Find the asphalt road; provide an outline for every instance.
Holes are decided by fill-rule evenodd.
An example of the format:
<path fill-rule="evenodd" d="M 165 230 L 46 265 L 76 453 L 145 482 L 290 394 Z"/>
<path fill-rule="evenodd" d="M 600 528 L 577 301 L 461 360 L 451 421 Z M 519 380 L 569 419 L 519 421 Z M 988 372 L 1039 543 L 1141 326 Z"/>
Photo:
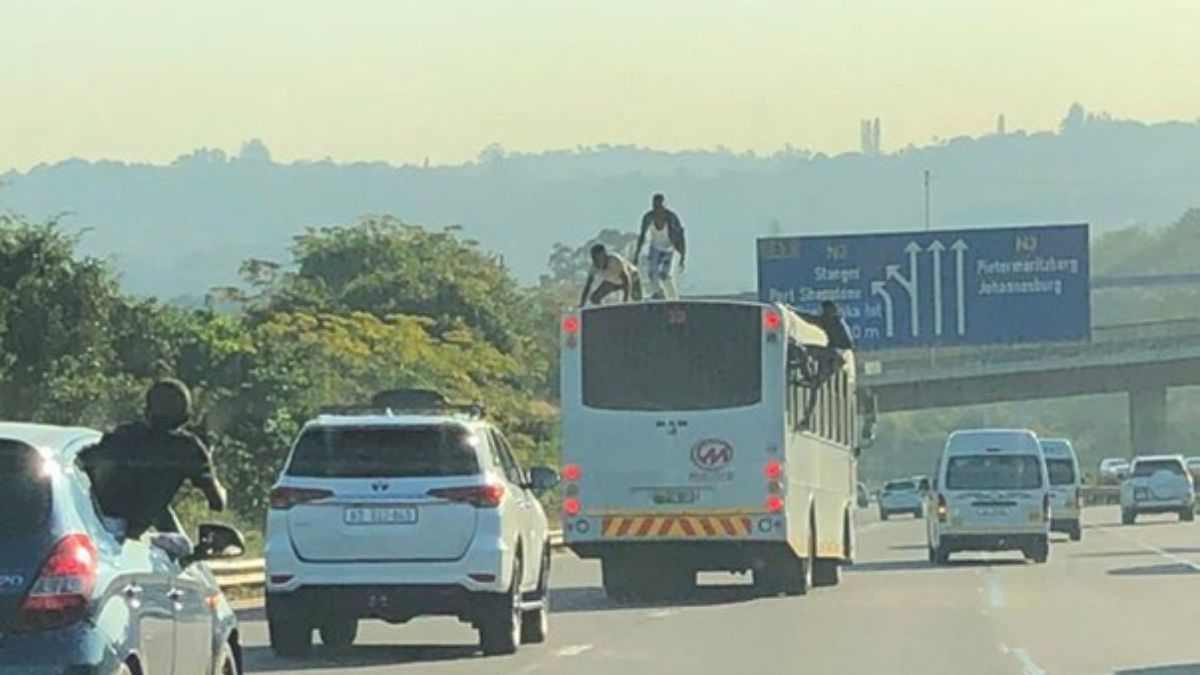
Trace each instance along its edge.
<path fill-rule="evenodd" d="M 599 585 L 599 566 L 564 554 L 556 558 L 550 642 L 524 648 L 513 657 L 485 658 L 477 653 L 475 631 L 452 620 L 430 619 L 399 626 L 364 621 L 356 648 L 337 657 L 317 649 L 303 661 L 275 659 L 266 645 L 266 627 L 260 612 L 250 611 L 242 620 L 249 672 L 372 675 L 386 673 L 569 673 L 576 675 L 807 673 L 966 674 L 1165 675 L 1200 672 L 1200 592 L 1200 523 L 1182 524 L 1170 516 L 1146 517 L 1130 528 L 1118 525 L 1115 507 L 1100 507 L 1086 511 L 1084 540 L 1078 544 L 1057 537 L 1046 566 L 1023 562 L 1017 554 L 958 555 L 948 568 L 927 565 L 923 522 L 903 519 L 880 523 L 864 512 L 859 520 L 859 561 L 845 571 L 840 588 L 817 590 L 802 598 L 758 598 L 736 576 L 704 575 L 696 601 L 683 605 L 623 606 L 608 602 Z"/>

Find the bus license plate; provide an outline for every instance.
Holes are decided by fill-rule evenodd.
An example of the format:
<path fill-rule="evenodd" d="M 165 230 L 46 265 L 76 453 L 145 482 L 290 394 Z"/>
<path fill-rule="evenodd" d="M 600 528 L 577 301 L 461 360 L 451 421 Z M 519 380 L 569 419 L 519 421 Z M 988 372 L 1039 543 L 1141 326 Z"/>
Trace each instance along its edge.
<path fill-rule="evenodd" d="M 698 501 L 698 491 L 693 489 L 678 489 L 674 490 L 657 490 L 653 492 L 652 499 L 655 504 L 664 505 L 693 504 Z"/>
<path fill-rule="evenodd" d="M 371 507 L 347 507 L 344 512 L 344 522 L 348 525 L 379 525 L 412 524 L 417 522 L 417 507 L 408 506 L 386 507 L 373 506 Z"/>

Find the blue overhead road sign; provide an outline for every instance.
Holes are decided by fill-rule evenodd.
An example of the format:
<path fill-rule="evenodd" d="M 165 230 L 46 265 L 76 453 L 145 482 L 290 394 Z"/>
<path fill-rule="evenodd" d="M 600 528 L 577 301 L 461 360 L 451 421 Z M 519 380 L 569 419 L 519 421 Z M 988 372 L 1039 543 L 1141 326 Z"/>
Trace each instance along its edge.
<path fill-rule="evenodd" d="M 841 307 L 861 349 L 885 349 L 940 345 L 1087 340 L 1090 335 L 1089 248 L 1087 224 L 856 235 L 764 238 L 758 241 L 759 297 L 766 301 L 779 301 L 815 312 L 822 300 L 833 300 Z"/>

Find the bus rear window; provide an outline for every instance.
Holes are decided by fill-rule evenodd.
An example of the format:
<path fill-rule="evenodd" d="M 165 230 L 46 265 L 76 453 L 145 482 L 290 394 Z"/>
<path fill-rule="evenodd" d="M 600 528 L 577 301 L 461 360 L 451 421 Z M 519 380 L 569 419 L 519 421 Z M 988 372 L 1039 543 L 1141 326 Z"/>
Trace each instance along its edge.
<path fill-rule="evenodd" d="M 698 410 L 740 407 L 758 403 L 761 398 L 761 309 L 753 305 L 689 303 L 636 303 L 583 312 L 582 343 L 582 394 L 585 407 L 616 410 Z"/>
<path fill-rule="evenodd" d="M 1009 454 L 1011 455 L 969 455 L 950 458 L 947 466 L 946 487 L 952 490 L 1019 490 L 1042 488 L 1041 461 L 1039 457 L 1032 455 Z"/>

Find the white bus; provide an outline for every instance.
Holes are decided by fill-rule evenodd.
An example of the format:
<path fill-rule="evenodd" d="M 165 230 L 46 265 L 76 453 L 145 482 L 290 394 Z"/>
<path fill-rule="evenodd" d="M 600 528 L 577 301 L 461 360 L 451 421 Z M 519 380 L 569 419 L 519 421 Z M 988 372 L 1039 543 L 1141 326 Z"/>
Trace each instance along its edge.
<path fill-rule="evenodd" d="M 700 570 L 752 571 L 756 585 L 770 593 L 804 594 L 810 586 L 831 586 L 839 582 L 839 565 L 852 557 L 859 438 L 853 354 L 845 353 L 845 363 L 817 393 L 802 384 L 801 360 L 826 343 L 826 335 L 784 306 L 750 302 L 684 300 L 599 306 L 564 315 L 560 330 L 565 544 L 579 556 L 601 559 L 606 593 L 617 599 L 687 594 Z M 811 419 L 804 423 L 805 404 L 809 395 L 817 396 Z"/>

